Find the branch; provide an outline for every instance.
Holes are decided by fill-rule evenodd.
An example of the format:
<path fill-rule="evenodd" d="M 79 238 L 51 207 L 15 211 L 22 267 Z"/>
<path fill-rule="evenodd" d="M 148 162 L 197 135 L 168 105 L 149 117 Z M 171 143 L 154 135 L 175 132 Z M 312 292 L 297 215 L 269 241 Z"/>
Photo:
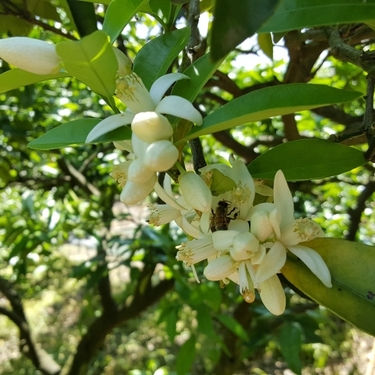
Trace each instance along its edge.
<path fill-rule="evenodd" d="M 106 337 L 116 327 L 127 322 L 127 321 L 136 317 L 159 300 L 173 287 L 174 283 L 173 279 L 162 281 L 154 287 L 150 286 L 154 268 L 145 268 L 139 277 L 136 289 L 132 297 L 130 304 L 116 311 L 110 310 L 104 310 L 102 315 L 89 326 L 86 333 L 82 338 L 78 346 L 70 368 L 64 369 L 64 375 L 86 375 L 88 367 L 96 352 L 103 344 Z"/>
<path fill-rule="evenodd" d="M 31 360 L 34 366 L 45 375 L 56 375 L 60 374 L 61 368 L 47 352 L 37 346 L 32 339 L 28 323 L 25 316 L 21 300 L 19 296 L 12 287 L 12 285 L 6 280 L 0 277 L 0 290 L 9 301 L 13 311 L 0 307 L 0 314 L 7 316 L 19 329 L 20 337 L 20 349 L 21 353 Z"/>
<path fill-rule="evenodd" d="M 350 217 L 350 224 L 348 230 L 348 232 L 345 237 L 348 240 L 354 241 L 361 221 L 362 214 L 366 207 L 366 202 L 371 196 L 375 191 L 375 181 L 369 181 L 365 188 L 358 197 L 356 207 L 348 210 L 348 213 Z"/>

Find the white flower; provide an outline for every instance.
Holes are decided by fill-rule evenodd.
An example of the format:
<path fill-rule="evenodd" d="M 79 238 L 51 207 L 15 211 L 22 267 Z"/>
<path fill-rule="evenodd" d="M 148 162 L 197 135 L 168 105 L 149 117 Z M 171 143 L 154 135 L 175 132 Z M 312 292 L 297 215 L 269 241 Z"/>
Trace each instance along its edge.
<path fill-rule="evenodd" d="M 322 237 L 323 233 L 319 225 L 308 219 L 294 219 L 293 199 L 282 171 L 278 171 L 275 176 L 274 189 L 274 204 L 266 203 L 255 206 L 250 215 L 252 231 L 262 241 L 266 241 L 265 245 L 269 250 L 257 271 L 256 277 L 256 281 L 260 283 L 265 281 L 272 276 L 279 272 L 284 265 L 286 260 L 287 249 L 303 261 L 306 265 L 321 281 L 327 287 L 332 287 L 330 272 L 324 261 L 318 253 L 311 249 L 299 243 L 309 241 L 317 237 Z"/>
<path fill-rule="evenodd" d="M 19 68 L 32 73 L 41 75 L 57 73 L 60 69 L 59 65 L 60 59 L 56 52 L 55 45 L 39 40 L 26 37 L 10 37 L 12 38 L 0 39 L 0 57 L 9 63 Z"/>
<path fill-rule="evenodd" d="M 113 115 L 98 123 L 91 131 L 86 138 L 86 142 L 91 142 L 106 133 L 123 126 L 131 124 L 136 115 L 142 112 L 149 113 L 143 116 L 145 130 L 141 130 L 138 120 L 136 127 L 138 136 L 146 133 L 150 130 L 149 121 L 156 116 L 163 114 L 167 114 L 186 119 L 198 125 L 202 125 L 202 118 L 200 114 L 189 101 L 181 97 L 172 95 L 163 98 L 164 94 L 172 84 L 179 80 L 189 78 L 181 73 L 173 73 L 167 74 L 157 79 L 153 84 L 149 93 L 141 80 L 136 73 L 131 73 L 117 79 L 117 95 L 122 102 L 128 107 L 125 113 Z M 157 130 L 153 130 L 147 137 L 147 142 L 150 143 L 150 140 L 161 140 Z M 152 139 L 153 134 L 156 138 Z"/>

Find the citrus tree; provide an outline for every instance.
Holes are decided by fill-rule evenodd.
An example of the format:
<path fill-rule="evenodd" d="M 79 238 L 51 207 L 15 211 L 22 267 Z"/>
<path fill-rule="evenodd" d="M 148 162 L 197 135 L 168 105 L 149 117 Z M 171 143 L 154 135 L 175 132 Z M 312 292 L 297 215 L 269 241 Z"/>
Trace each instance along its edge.
<path fill-rule="evenodd" d="M 1 247 L 2 263 L 0 289 L 6 303 L 0 309 L 19 329 L 21 351 L 42 374 L 103 374 L 108 363 L 99 355 L 107 337 L 123 326 L 128 334 L 138 329 L 140 343 L 161 349 L 157 354 L 138 353 L 137 360 L 114 365 L 118 373 L 134 370 L 182 374 L 191 373 L 231 374 L 249 368 L 269 350 L 279 350 L 292 372 L 301 373 L 303 365 L 300 355 L 303 345 L 321 340 L 315 333 L 326 317 L 319 305 L 368 334 L 375 335 L 375 287 L 372 204 L 375 144 L 373 127 L 375 2 L 352 0 L 309 1 L 267 0 L 210 1 L 118 0 L 97 2 L 60 0 L 53 2 L 12 0 L 0 4 L 1 27 L 0 56 L 3 62 L 0 75 L 1 119 Z M 73 346 L 61 342 L 48 352 L 37 343 L 21 297 L 32 298 L 52 287 L 61 292 L 74 279 L 74 298 L 85 302 L 79 309 Z M 94 254 L 86 261 L 72 265 L 57 249 L 73 237 L 91 237 L 95 242 Z M 145 211 L 146 221 L 116 234 L 114 223 L 128 221 L 133 205 Z M 127 277 L 120 282 L 112 276 L 119 270 Z M 58 274 L 61 285 L 53 282 Z M 53 332 L 57 338 L 64 329 Z"/>

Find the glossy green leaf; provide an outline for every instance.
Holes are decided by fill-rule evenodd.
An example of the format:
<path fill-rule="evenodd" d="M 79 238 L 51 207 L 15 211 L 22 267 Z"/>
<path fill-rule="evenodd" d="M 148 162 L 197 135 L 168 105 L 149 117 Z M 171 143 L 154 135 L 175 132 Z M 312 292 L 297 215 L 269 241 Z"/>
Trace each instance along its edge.
<path fill-rule="evenodd" d="M 103 25 L 103 29 L 110 37 L 111 43 L 113 43 L 121 33 L 126 25 L 133 17 L 142 6 L 143 4 L 147 3 L 147 0 L 112 0 L 107 9 L 105 16 Z"/>
<path fill-rule="evenodd" d="M 374 20 L 375 9 L 375 5 L 373 1 L 344 0 L 296 0 L 283 0 L 272 16 L 259 28 L 258 32 L 280 32 L 309 27 L 337 24 L 338 23 L 356 23 Z"/>
<path fill-rule="evenodd" d="M 39 149 L 44 150 L 60 148 L 75 145 L 85 144 L 87 136 L 94 126 L 99 123 L 102 119 L 90 119 L 86 118 L 77 120 L 63 124 L 51 130 L 42 136 L 32 141 L 27 146 L 34 149 Z M 119 140 L 130 139 L 131 137 L 131 130 L 127 127 L 121 127 L 104 135 L 93 142 L 94 143 L 99 143 Z"/>
<path fill-rule="evenodd" d="M 148 43 L 139 51 L 134 60 L 133 70 L 141 77 L 146 87 L 149 89 L 154 81 L 161 76 L 165 74 L 175 58 L 186 45 L 190 34 L 190 28 L 184 28 L 173 31 L 173 32 L 164 34 L 152 40 Z"/>
<path fill-rule="evenodd" d="M 270 33 L 260 33 L 262 34 L 258 34 L 258 44 L 263 53 L 272 60 L 273 60 L 273 45 L 272 38 Z"/>
<path fill-rule="evenodd" d="M 252 92 L 230 101 L 226 104 L 206 117 L 200 127 L 194 127 L 187 137 L 183 141 L 203 135 L 212 133 L 232 128 L 235 126 L 257 121 L 274 116 L 282 115 L 332 104 L 345 102 L 354 100 L 363 94 L 359 92 L 342 90 L 323 85 L 297 83 L 295 84 L 288 84 L 269 87 Z"/>
<path fill-rule="evenodd" d="M 245 330 L 239 322 L 231 316 L 229 315 L 225 315 L 221 314 L 216 316 L 217 319 L 228 329 L 234 334 L 238 337 L 244 341 L 248 341 L 249 339 L 247 332 Z"/>
<path fill-rule="evenodd" d="M 326 288 L 315 275 L 297 258 L 290 256 L 281 271 L 284 276 L 297 288 L 312 299 L 329 309 L 343 319 L 371 335 L 375 335 L 375 273 L 373 269 L 375 262 L 375 247 L 361 244 L 341 239 L 325 238 L 319 238 L 304 244 L 319 253 L 326 263 L 331 273 L 333 288 Z"/>
<path fill-rule="evenodd" d="M 191 336 L 181 347 L 177 355 L 176 360 L 176 369 L 177 375 L 185 375 L 189 373 L 194 361 L 195 357 L 196 350 L 195 345 L 196 341 L 195 336 Z"/>
<path fill-rule="evenodd" d="M 107 34 L 102 31 L 97 31 L 77 42 L 67 41 L 56 44 L 56 51 L 62 60 L 63 66 L 69 74 L 75 77 L 84 83 L 97 93 L 105 97 L 110 97 L 114 94 L 115 88 L 115 77 L 117 72 L 118 66 L 117 60 Z"/>
<path fill-rule="evenodd" d="M 333 176 L 343 173 L 360 166 L 366 163 L 362 152 L 354 148 L 342 144 L 324 140 L 312 139 L 302 139 L 278 145 L 261 155 L 248 165 L 248 170 L 254 178 L 268 179 L 272 180 L 279 169 L 282 170 L 287 180 L 291 181 L 317 179 Z"/>
<path fill-rule="evenodd" d="M 212 76 L 222 63 L 222 59 L 215 62 L 212 62 L 209 54 L 205 54 L 197 60 L 185 70 L 182 73 L 190 78 L 187 80 L 183 80 L 177 81 L 172 90 L 172 95 L 177 95 L 185 98 L 190 101 L 194 101 L 197 96 L 201 91 L 204 86 L 207 82 Z"/>
<path fill-rule="evenodd" d="M 75 0 L 66 0 L 62 1 L 60 0 L 62 4 L 67 12 L 68 16 L 72 21 L 76 29 L 81 37 L 91 34 L 97 30 L 97 20 L 94 5 L 89 3 Z"/>
<path fill-rule="evenodd" d="M 213 27 L 212 28 L 211 49 L 212 59 L 217 60 L 223 57 L 235 48 L 239 44 L 247 38 L 253 35 L 264 22 L 272 15 L 279 0 L 233 0 L 229 2 L 226 0 L 217 0 L 215 6 Z"/>
<path fill-rule="evenodd" d="M 301 330 L 295 323 L 289 322 L 285 322 L 282 326 L 278 335 L 278 340 L 281 352 L 290 369 L 297 374 L 301 374 L 302 367 L 302 363 L 300 358 L 301 344 Z"/>
<path fill-rule="evenodd" d="M 45 80 L 60 78 L 70 76 L 66 73 L 62 73 L 62 72 L 54 74 L 45 75 L 41 75 L 28 72 L 21 69 L 16 68 L 8 71 L 0 75 L 0 93 L 6 92 L 14 89 L 36 83 Z"/>

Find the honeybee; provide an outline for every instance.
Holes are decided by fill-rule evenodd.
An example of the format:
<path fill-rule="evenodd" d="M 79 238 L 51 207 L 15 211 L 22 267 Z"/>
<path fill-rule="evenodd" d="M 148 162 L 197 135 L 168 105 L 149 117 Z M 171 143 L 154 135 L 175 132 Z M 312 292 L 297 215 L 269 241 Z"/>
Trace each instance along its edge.
<path fill-rule="evenodd" d="M 212 216 L 210 226 L 212 232 L 220 230 L 227 230 L 229 225 L 230 221 L 235 219 L 238 213 L 235 214 L 233 218 L 228 215 L 231 215 L 236 208 L 234 208 L 230 211 L 228 212 L 229 209 L 231 205 L 230 201 L 222 200 L 220 202 L 219 200 L 217 207 L 215 211 L 216 212 L 212 211 Z"/>

